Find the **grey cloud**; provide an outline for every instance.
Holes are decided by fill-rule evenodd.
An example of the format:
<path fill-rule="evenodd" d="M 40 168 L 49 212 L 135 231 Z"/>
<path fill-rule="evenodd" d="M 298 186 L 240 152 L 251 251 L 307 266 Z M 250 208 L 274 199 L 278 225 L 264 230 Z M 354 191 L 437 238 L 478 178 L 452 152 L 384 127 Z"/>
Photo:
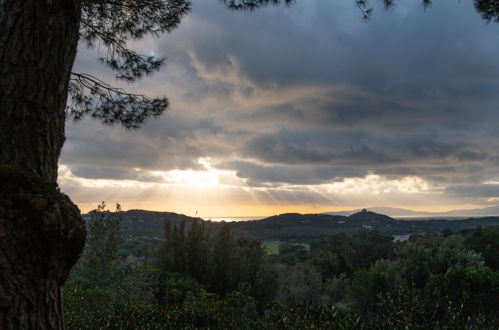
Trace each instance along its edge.
<path fill-rule="evenodd" d="M 339 82 L 367 87 L 372 90 L 393 94 L 402 86 L 413 95 L 420 89 L 419 96 L 450 92 L 462 94 L 467 90 L 484 90 L 481 81 L 498 83 L 491 76 L 499 71 L 499 65 L 490 66 L 490 61 L 496 58 L 498 47 L 491 46 L 487 38 L 498 30 L 493 26 L 484 27 L 483 21 L 477 16 L 470 4 L 440 3 L 435 5 L 425 14 L 416 2 L 407 4 L 389 14 L 382 13 L 368 24 L 362 23 L 355 8 L 349 3 L 318 1 L 312 4 L 301 0 L 289 9 L 271 9 L 248 13 L 231 13 L 222 8 L 215 9 L 212 4 L 198 1 L 194 3 L 193 19 L 203 22 L 204 30 L 190 36 L 188 41 L 208 69 L 229 69 L 232 63 L 226 60 L 227 53 L 237 58 L 246 77 L 263 86 L 276 83 L 282 86 L 293 84 L 320 84 Z M 477 48 L 481 50 L 482 56 L 476 59 Z M 449 38 L 450 32 L 460 38 Z M 468 80 L 470 74 L 479 79 Z M 486 75 L 478 74 L 477 70 L 483 71 Z M 442 15 L 453 18 L 444 20 Z M 335 14 L 340 12 L 344 19 Z M 230 26 L 230 32 L 224 28 Z M 461 24 L 463 20 L 468 24 Z"/>
<path fill-rule="evenodd" d="M 336 167 L 312 167 L 272 166 L 265 166 L 243 161 L 237 162 L 230 162 L 218 165 L 218 167 L 226 169 L 235 170 L 237 176 L 244 179 L 248 179 L 248 184 L 254 186 L 278 186 L 284 184 L 308 185 L 319 184 L 329 182 L 340 181 L 347 177 L 364 177 L 367 173 L 365 170 L 352 168 Z"/>
<path fill-rule="evenodd" d="M 244 157 L 257 159 L 269 166 L 293 165 L 305 168 L 314 167 L 343 167 L 392 177 L 413 175 L 423 177 L 430 181 L 454 183 L 463 182 L 478 182 L 499 173 L 499 167 L 494 162 L 498 147 L 497 142 L 484 145 L 480 139 L 466 139 L 457 137 L 453 134 L 440 134 L 433 130 L 418 132 L 399 133 L 395 135 L 375 131 L 361 131 L 352 129 L 347 131 L 341 130 L 292 131 L 284 130 L 271 134 L 258 136 L 248 142 L 240 152 Z"/>
<path fill-rule="evenodd" d="M 499 122 L 499 117 L 494 107 L 490 105 L 491 100 L 469 100 L 459 101 L 454 98 L 442 100 L 421 100 L 416 97 L 388 96 L 373 92 L 362 93 L 354 89 L 345 89 L 337 90 L 333 88 L 330 93 L 323 94 L 320 99 L 311 97 L 303 99 L 296 103 L 286 103 L 262 108 L 253 113 L 240 112 L 235 119 L 252 125 L 283 126 L 298 129 L 355 129 L 376 130 L 396 134 L 413 130 L 418 131 L 432 129 L 437 130 L 486 131 L 492 133 Z M 494 98 L 497 104 L 499 98 Z M 499 95 L 499 87 L 496 94 Z M 484 121 L 485 116 L 488 120 Z"/>
<path fill-rule="evenodd" d="M 154 169 L 198 168 L 197 159 L 201 152 L 195 147 L 184 146 L 183 143 L 174 140 L 162 143 L 168 145 L 169 153 L 165 153 L 163 148 L 154 144 L 154 141 L 145 141 L 139 137 L 125 136 L 125 132 L 118 141 L 107 134 L 103 133 L 95 136 L 91 136 L 77 137 L 70 140 L 65 148 L 61 161 L 65 163 L 79 165 L 87 165 L 111 167 Z M 175 154 L 175 149 L 181 149 L 183 154 Z"/>
<path fill-rule="evenodd" d="M 491 198 L 492 197 L 499 197 L 499 184 L 477 184 L 473 185 L 456 185 L 447 187 L 446 191 L 451 194 L 456 195 L 464 196 L 483 197 Z"/>
<path fill-rule="evenodd" d="M 367 144 L 370 138 L 368 134 L 360 131 L 330 131 L 326 130 L 308 131 L 296 131 L 282 130 L 276 133 L 258 136 L 248 142 L 241 153 L 246 156 L 260 159 L 268 163 L 293 164 L 318 164 L 345 163 L 351 164 L 360 163 L 383 163 L 391 159 Z"/>
<path fill-rule="evenodd" d="M 278 132 L 259 136 L 249 141 L 243 150 L 243 156 L 257 158 L 269 163 L 301 164 L 325 163 L 340 163 L 352 165 L 361 164 L 368 164 L 372 165 L 390 163 L 399 163 L 405 160 L 426 159 L 444 159 L 460 152 L 460 158 L 465 150 L 460 151 L 469 144 L 459 140 L 451 141 L 446 141 L 446 137 L 442 137 L 432 131 L 413 133 L 400 133 L 396 135 L 386 134 L 382 132 L 357 130 L 320 130 L 290 131 L 285 129 Z"/>
<path fill-rule="evenodd" d="M 198 169 L 202 168 L 197 159 L 202 157 L 223 155 L 232 152 L 224 147 L 223 132 L 211 124 L 210 120 L 190 120 L 166 115 L 159 120 L 147 124 L 138 131 L 128 132 L 119 127 L 104 127 L 94 121 L 88 120 L 68 126 L 68 141 L 65 145 L 61 161 L 74 166 L 89 165 L 100 167 L 130 169 L 137 168 L 153 170 L 192 169 Z"/>
<path fill-rule="evenodd" d="M 163 178 L 156 175 L 152 175 L 141 170 L 136 170 L 128 168 L 107 167 L 85 166 L 75 166 L 70 169 L 73 175 L 78 177 L 92 179 L 100 179 L 123 180 L 133 180 L 143 182 L 155 182 L 160 183 L 164 182 Z"/>
<path fill-rule="evenodd" d="M 482 166 L 472 166 L 464 164 L 451 165 L 450 161 L 448 165 L 436 166 L 421 164 L 414 164 L 409 167 L 386 167 L 373 170 L 372 172 L 386 177 L 390 179 L 394 179 L 405 176 L 416 176 L 424 178 L 429 181 L 434 183 L 447 185 L 463 183 L 472 183 L 474 184 L 482 182 L 492 175 L 496 175 L 499 169 L 495 168 L 487 170 Z"/>
<path fill-rule="evenodd" d="M 459 152 L 457 156 L 459 160 L 468 161 L 481 161 L 487 158 L 488 155 L 485 153 L 480 151 L 470 150 L 464 150 L 460 152 Z"/>

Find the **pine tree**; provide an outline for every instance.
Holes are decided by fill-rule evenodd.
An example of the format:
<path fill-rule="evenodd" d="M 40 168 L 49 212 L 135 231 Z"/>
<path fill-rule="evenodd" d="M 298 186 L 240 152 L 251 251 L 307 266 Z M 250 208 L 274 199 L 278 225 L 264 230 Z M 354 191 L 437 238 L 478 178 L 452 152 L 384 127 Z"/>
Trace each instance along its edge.
<path fill-rule="evenodd" d="M 185 247 L 187 264 L 186 272 L 201 283 L 205 281 L 207 273 L 207 263 L 209 259 L 209 247 L 205 239 L 204 224 L 197 221 L 193 221 L 191 228 L 187 234 L 186 237 Z"/>
<path fill-rule="evenodd" d="M 224 223 L 219 231 L 214 237 L 212 257 L 212 265 L 211 286 L 216 293 L 223 295 L 229 292 L 232 288 L 232 284 L 235 278 L 230 276 L 233 274 L 233 250 L 234 246 L 233 238 L 231 234 L 230 226 L 228 223 Z"/>
<path fill-rule="evenodd" d="M 128 49 L 127 42 L 151 34 L 157 35 L 174 29 L 190 8 L 190 1 L 182 0 L 46 0 L 1 0 L 0 5 L 0 183 L 0 297 L 0 329 L 60 329 L 64 327 L 62 314 L 61 287 L 82 251 L 85 240 L 85 228 L 78 209 L 67 196 L 61 193 L 57 185 L 58 160 L 65 137 L 64 131 L 66 119 L 71 118 L 78 120 L 87 114 L 107 124 L 119 123 L 127 128 L 136 128 L 149 116 L 160 115 L 169 103 L 166 98 L 151 99 L 143 95 L 135 95 L 111 86 L 100 79 L 84 73 L 71 73 L 79 40 L 105 51 L 98 59 L 114 71 L 119 80 L 133 81 L 159 69 L 164 60 L 144 56 Z M 69 94 L 70 102 L 65 106 Z"/>
<path fill-rule="evenodd" d="M 102 288 L 106 288 L 111 284 L 113 277 L 113 268 L 118 257 L 118 250 L 119 246 L 122 242 L 120 231 L 121 220 L 120 205 L 118 204 L 115 212 L 106 211 L 104 202 L 102 202 L 92 214 L 91 218 L 87 226 L 88 232 L 85 249 L 80 260 L 81 268 L 78 275 L 83 279 Z"/>
<path fill-rule="evenodd" d="M 173 239 L 173 232 L 171 227 L 171 223 L 165 219 L 164 224 L 164 238 L 159 248 L 158 253 L 156 260 L 156 265 L 162 269 L 168 270 L 172 268 L 173 262 L 173 247 L 172 243 Z"/>

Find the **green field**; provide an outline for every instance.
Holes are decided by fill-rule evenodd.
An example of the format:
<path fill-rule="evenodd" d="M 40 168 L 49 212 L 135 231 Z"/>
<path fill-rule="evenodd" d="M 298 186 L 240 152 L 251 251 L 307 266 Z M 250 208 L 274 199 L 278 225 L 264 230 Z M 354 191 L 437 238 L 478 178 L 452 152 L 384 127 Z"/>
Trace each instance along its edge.
<path fill-rule="evenodd" d="M 263 246 L 264 244 L 265 249 L 269 255 L 275 255 L 279 254 L 279 245 L 283 242 L 276 240 L 266 240 L 268 241 L 263 241 Z"/>
<path fill-rule="evenodd" d="M 264 242 L 263 240 L 263 245 L 265 248 L 266 252 L 270 255 L 275 255 L 279 254 L 279 245 L 285 242 L 277 240 L 265 240 Z M 308 244 L 302 243 L 293 243 L 293 245 L 303 245 L 306 249 L 308 251 L 310 250 L 310 246 Z"/>

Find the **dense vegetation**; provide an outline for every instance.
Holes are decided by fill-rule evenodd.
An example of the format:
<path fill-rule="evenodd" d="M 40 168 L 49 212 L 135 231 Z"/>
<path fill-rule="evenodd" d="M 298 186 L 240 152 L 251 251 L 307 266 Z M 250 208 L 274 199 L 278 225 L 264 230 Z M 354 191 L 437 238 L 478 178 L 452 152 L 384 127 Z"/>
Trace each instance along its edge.
<path fill-rule="evenodd" d="M 192 328 L 289 329 L 316 328 L 341 329 L 423 329 L 436 328 L 491 329 L 499 327 L 499 258 L 499 226 L 455 232 L 449 231 L 416 235 L 403 242 L 394 242 L 392 238 L 373 231 L 334 234 L 305 245 L 288 242 L 280 245 L 278 254 L 267 256 L 260 241 L 234 236 L 227 224 L 215 233 L 202 222 L 194 222 L 187 228 L 184 222 L 173 225 L 166 221 L 163 240 L 122 240 L 120 233 L 121 213 L 106 212 L 102 205 L 87 223 L 89 235 L 84 253 L 65 288 L 66 323 L 70 329 L 137 329 Z"/>

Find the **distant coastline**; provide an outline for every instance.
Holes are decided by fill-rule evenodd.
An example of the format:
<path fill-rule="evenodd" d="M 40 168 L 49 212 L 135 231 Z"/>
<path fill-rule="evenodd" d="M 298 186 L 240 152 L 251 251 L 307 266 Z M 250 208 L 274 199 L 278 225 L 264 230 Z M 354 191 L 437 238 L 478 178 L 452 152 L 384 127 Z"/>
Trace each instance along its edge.
<path fill-rule="evenodd" d="M 201 218 L 206 221 L 223 222 L 221 221 L 230 222 L 249 221 L 260 220 L 265 218 L 267 217 L 258 216 L 256 217 L 203 217 Z"/>

